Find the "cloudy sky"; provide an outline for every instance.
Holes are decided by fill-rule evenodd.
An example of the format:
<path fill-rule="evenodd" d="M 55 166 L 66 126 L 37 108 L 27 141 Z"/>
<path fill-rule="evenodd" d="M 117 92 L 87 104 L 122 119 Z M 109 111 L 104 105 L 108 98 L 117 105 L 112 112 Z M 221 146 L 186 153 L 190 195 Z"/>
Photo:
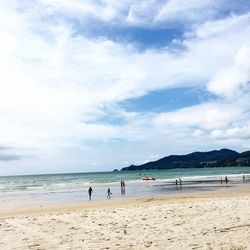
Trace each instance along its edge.
<path fill-rule="evenodd" d="M 110 170 L 157 159 L 170 154 L 178 154 L 224 148 L 240 151 L 250 150 L 250 0 L 139 0 L 135 1 L 129 0 L 0 0 L 0 175 L 63 172 L 78 172 Z"/>

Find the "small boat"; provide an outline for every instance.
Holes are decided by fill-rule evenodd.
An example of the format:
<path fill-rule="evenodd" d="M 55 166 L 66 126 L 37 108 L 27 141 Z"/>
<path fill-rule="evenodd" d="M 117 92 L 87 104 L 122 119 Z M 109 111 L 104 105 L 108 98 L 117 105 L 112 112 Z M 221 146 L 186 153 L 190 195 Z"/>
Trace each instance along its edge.
<path fill-rule="evenodd" d="M 150 180 L 155 180 L 155 178 L 151 177 L 144 177 L 141 179 L 147 181 Z"/>

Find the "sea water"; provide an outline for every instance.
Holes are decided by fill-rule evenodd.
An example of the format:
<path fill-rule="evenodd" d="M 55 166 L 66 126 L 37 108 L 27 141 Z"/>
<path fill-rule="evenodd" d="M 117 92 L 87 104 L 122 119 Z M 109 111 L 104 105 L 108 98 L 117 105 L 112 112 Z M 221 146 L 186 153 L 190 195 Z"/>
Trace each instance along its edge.
<path fill-rule="evenodd" d="M 102 199 L 106 199 L 106 192 L 109 187 L 112 193 L 112 198 L 121 198 L 125 195 L 121 195 L 120 182 L 121 180 L 125 181 L 126 187 L 125 197 L 150 196 L 179 192 L 181 189 L 176 186 L 175 181 L 181 179 L 182 181 L 181 192 L 212 191 L 220 188 L 234 186 L 243 184 L 243 173 L 245 176 L 245 185 L 248 185 L 250 181 L 250 167 L 228 167 L 224 168 L 203 168 L 160 170 L 138 171 L 131 171 L 83 173 L 52 174 L 44 175 L 4 176 L 0 177 L 0 201 L 4 203 L 17 203 L 32 204 L 70 201 L 82 201 L 88 199 L 87 191 L 90 185 L 93 189 L 92 199 L 98 200 Z M 230 181 L 227 186 L 220 184 L 221 178 L 223 181 L 226 175 Z M 155 181 L 143 181 L 144 176 L 155 178 Z"/>

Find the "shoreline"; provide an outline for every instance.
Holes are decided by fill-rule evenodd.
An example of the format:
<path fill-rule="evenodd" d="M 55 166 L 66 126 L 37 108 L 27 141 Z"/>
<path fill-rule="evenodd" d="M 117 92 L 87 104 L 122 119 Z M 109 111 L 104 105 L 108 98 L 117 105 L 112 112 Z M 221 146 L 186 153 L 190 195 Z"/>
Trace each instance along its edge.
<path fill-rule="evenodd" d="M 93 201 L 101 202 L 106 200 L 106 191 L 108 187 L 111 187 L 112 196 L 112 200 L 117 200 L 121 201 L 125 199 L 132 199 L 163 196 L 169 197 L 174 196 L 178 196 L 181 194 L 186 195 L 203 193 L 224 192 L 229 190 L 250 188 L 250 179 L 248 179 L 244 183 L 232 180 L 227 184 L 212 180 L 200 181 L 189 181 L 183 180 L 182 185 L 176 186 L 175 182 L 166 182 L 161 180 L 140 182 L 141 183 L 133 184 L 127 182 L 125 195 L 121 194 L 120 184 L 117 184 L 112 187 L 106 184 L 103 184 L 99 186 L 91 186 L 94 188 Z M 0 193 L 0 203 L 1 201 L 0 213 L 8 208 L 13 211 L 13 207 L 19 208 L 22 207 L 44 207 L 49 205 L 53 206 L 57 204 L 74 204 L 84 202 L 88 202 L 87 187 L 82 187 L 75 189 L 67 189 L 62 191 L 61 189 L 51 191 L 47 190 L 40 192 L 25 192 L 27 191 L 8 193 L 9 192 Z"/>
<path fill-rule="evenodd" d="M 112 249 L 127 250 L 158 249 L 162 250 L 169 249 L 208 249 L 249 249 L 250 243 L 250 188 L 237 188 L 219 192 L 195 193 L 172 195 L 163 195 L 133 198 L 115 199 L 110 200 L 73 203 L 59 203 L 54 205 L 17 207 L 10 209 L 0 210 L 0 249 L 10 250 L 15 249 L 33 249 L 37 250 L 46 249 L 77 249 L 96 250 Z"/>
<path fill-rule="evenodd" d="M 78 210 L 93 210 L 107 208 L 116 208 L 120 207 L 129 206 L 139 205 L 146 201 L 153 203 L 156 202 L 170 202 L 186 200 L 195 200 L 210 199 L 215 199 L 223 197 L 231 197 L 231 198 L 240 196 L 242 197 L 246 196 L 250 196 L 250 191 L 249 186 L 242 186 L 244 185 L 235 187 L 225 186 L 226 189 L 218 189 L 214 191 L 181 192 L 175 193 L 151 195 L 134 197 L 129 197 L 123 196 L 119 198 L 104 199 L 87 201 L 88 200 L 69 202 L 71 201 L 59 201 L 54 203 L 32 204 L 25 205 L 25 204 L 14 205 L 12 204 L 4 205 L 0 207 L 0 219 L 8 217 L 17 216 L 37 215 L 41 215 L 45 214 L 49 212 L 64 212 Z"/>

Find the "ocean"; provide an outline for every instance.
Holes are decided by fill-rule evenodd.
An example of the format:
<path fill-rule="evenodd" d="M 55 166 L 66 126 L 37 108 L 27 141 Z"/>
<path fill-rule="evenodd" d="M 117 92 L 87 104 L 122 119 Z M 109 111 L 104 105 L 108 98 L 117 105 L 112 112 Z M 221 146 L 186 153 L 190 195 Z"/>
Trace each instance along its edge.
<path fill-rule="evenodd" d="M 0 201 L 3 203 L 12 204 L 16 203 L 20 204 L 38 204 L 60 202 L 71 202 L 88 200 L 87 190 L 90 185 L 93 189 L 92 199 L 97 200 L 106 199 L 107 188 L 111 188 L 112 198 L 133 197 L 142 197 L 181 192 L 191 192 L 214 191 L 218 189 L 250 184 L 250 167 L 228 167 L 226 168 L 212 168 L 190 169 L 180 169 L 162 170 L 146 171 L 116 172 L 75 173 L 59 174 L 37 175 L 14 176 L 0 177 Z M 121 180 L 125 181 L 126 189 L 125 195 L 121 195 L 120 184 Z M 220 180 L 225 178 L 226 175 L 230 181 L 226 186 L 225 183 L 221 184 Z M 146 181 L 141 179 L 146 176 L 155 178 L 155 181 Z M 176 186 L 175 180 L 182 179 L 182 186 Z M 243 173 L 245 176 L 245 183 L 243 183 Z"/>

